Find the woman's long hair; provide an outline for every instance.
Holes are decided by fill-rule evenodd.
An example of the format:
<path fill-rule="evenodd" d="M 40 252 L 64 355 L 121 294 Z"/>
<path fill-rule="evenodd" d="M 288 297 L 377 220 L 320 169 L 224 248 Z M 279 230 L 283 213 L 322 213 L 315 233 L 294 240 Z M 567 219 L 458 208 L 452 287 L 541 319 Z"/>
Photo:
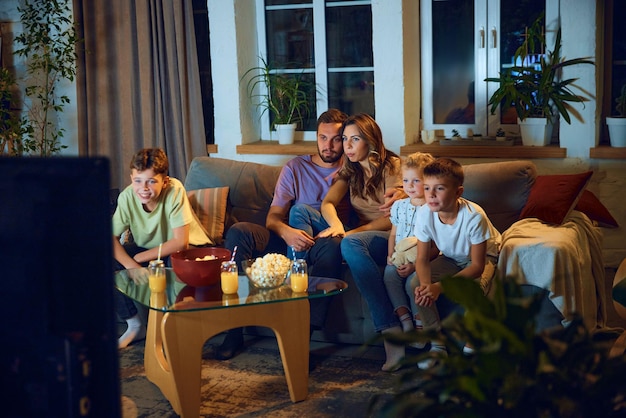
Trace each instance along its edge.
<path fill-rule="evenodd" d="M 361 139 L 367 142 L 369 149 L 369 153 L 367 158 L 371 172 L 371 176 L 367 179 L 360 162 L 352 162 L 344 155 L 344 164 L 338 175 L 347 181 L 350 187 L 350 193 L 354 194 L 362 198 L 368 197 L 374 200 L 379 201 L 378 197 L 383 194 L 379 192 L 384 186 L 384 175 L 385 169 L 390 169 L 389 174 L 396 174 L 398 170 L 398 165 L 394 164 L 394 160 L 399 158 L 396 154 L 385 148 L 380 128 L 374 119 L 366 113 L 361 113 L 348 117 L 342 125 L 341 136 L 348 125 L 355 125 L 359 133 Z"/>

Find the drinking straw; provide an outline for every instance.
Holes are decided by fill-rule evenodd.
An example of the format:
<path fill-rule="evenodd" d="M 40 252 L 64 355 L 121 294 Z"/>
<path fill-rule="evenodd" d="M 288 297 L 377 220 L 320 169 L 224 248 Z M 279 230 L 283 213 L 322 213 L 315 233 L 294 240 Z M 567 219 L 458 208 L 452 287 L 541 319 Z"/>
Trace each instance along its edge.
<path fill-rule="evenodd" d="M 235 246 L 232 253 L 231 260 L 230 260 L 231 262 L 235 260 L 234 259 L 237 251 L 237 248 L 239 247 Z"/>
<path fill-rule="evenodd" d="M 160 260 L 161 253 L 162 243 L 160 245 L 159 243 L 158 254 L 157 260 L 159 260 L 160 262 L 161 258 Z"/>

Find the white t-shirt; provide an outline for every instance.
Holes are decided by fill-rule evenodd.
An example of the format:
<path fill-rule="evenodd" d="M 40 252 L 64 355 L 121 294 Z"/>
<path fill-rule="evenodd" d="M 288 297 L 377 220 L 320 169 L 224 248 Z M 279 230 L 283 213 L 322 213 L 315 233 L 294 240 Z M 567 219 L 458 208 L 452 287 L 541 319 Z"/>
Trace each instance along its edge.
<path fill-rule="evenodd" d="M 487 255 L 497 257 L 501 241 L 501 235 L 491 223 L 483 209 L 475 203 L 460 197 L 459 202 L 459 210 L 455 222 L 450 225 L 441 222 L 437 212 L 432 212 L 427 205 L 422 206 L 418 211 L 415 222 L 414 235 L 422 242 L 434 241 L 443 255 L 454 260 L 458 266 L 463 268 L 470 264 L 471 246 L 487 241 Z"/>

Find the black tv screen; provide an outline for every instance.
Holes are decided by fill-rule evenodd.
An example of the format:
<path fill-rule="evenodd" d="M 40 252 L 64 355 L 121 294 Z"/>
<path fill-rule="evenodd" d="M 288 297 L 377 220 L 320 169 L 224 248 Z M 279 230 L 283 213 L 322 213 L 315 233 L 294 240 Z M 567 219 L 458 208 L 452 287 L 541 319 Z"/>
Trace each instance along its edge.
<path fill-rule="evenodd" d="M 4 416 L 89 417 L 120 417 L 119 375 L 116 330 L 113 308 L 112 241 L 109 196 L 109 164 L 107 158 L 82 158 L 76 157 L 26 158 L 0 157 L 0 253 L 4 262 L 0 269 L 3 283 L 0 307 L 3 341 L 0 345 L 1 401 Z"/>

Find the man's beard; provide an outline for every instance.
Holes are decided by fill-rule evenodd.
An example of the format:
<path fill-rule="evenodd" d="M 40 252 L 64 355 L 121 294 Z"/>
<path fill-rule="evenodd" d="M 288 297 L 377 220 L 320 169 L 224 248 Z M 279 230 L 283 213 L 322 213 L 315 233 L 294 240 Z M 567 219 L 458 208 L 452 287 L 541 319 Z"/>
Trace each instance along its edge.
<path fill-rule="evenodd" d="M 324 163 L 334 163 L 338 161 L 342 156 L 343 155 L 339 153 L 335 153 L 333 154 L 328 156 L 324 156 L 320 150 L 318 148 L 318 154 Z"/>

